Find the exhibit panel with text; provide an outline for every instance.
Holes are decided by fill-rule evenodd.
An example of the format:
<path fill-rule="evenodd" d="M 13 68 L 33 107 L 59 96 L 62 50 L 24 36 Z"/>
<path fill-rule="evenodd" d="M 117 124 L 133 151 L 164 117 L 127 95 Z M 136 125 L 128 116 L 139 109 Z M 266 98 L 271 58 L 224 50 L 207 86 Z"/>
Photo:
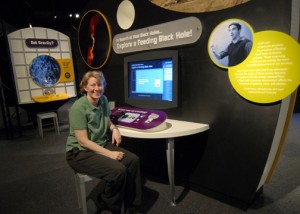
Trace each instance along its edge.
<path fill-rule="evenodd" d="M 19 104 L 26 104 L 38 102 L 41 103 L 68 99 L 76 96 L 76 87 L 72 55 L 70 41 L 69 37 L 62 33 L 51 29 L 37 27 L 35 28 L 27 28 L 18 30 L 13 32 L 8 35 L 8 39 L 10 51 L 16 90 Z"/>
<path fill-rule="evenodd" d="M 300 65 L 299 57 L 300 53 L 300 46 L 296 40 L 287 34 L 277 31 L 270 31 L 253 32 L 251 25 L 240 19 L 229 19 L 220 23 L 211 34 L 208 43 L 208 52 L 212 61 L 218 66 L 227 70 L 231 84 L 238 94 L 250 101 L 258 103 L 271 103 L 279 101 L 287 97 L 296 90 L 300 83 L 299 67 Z M 239 25 L 241 29 L 237 30 L 240 38 L 235 41 L 233 30 L 229 27 L 232 25 Z M 246 52 L 246 40 L 251 44 Z M 230 62 L 235 62 L 235 64 L 230 64 Z M 246 53 L 241 57 L 245 51 Z"/>

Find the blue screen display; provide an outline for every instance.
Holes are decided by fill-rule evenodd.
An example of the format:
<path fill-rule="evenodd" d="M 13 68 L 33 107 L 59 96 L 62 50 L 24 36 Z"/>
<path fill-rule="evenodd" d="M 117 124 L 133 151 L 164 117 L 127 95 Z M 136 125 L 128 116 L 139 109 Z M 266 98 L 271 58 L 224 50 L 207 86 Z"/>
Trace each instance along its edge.
<path fill-rule="evenodd" d="M 149 100 L 153 100 L 172 101 L 173 97 L 172 92 L 173 94 L 173 62 L 172 58 L 162 59 L 150 60 L 135 62 L 129 62 L 128 65 L 128 84 L 129 82 L 128 89 L 128 94 L 129 98 L 138 99 Z"/>

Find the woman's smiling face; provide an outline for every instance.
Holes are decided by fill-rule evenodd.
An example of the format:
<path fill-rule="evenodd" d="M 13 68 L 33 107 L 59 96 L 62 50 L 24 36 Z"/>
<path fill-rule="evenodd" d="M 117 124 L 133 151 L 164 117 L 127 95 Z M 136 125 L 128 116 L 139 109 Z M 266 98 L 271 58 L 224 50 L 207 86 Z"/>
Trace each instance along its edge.
<path fill-rule="evenodd" d="M 97 103 L 104 92 L 104 87 L 103 83 L 99 78 L 99 80 L 94 77 L 90 77 L 88 80 L 86 87 L 85 85 L 85 90 L 87 93 L 87 98 L 93 103 Z"/>

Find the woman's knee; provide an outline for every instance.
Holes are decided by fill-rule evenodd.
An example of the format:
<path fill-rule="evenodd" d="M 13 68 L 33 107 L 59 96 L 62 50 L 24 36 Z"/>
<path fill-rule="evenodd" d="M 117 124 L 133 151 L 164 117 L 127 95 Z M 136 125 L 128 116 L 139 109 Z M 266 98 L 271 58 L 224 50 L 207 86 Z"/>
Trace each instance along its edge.
<path fill-rule="evenodd" d="M 132 157 L 132 163 L 135 165 L 139 166 L 140 164 L 140 158 L 136 155 L 134 154 Z"/>
<path fill-rule="evenodd" d="M 122 180 L 126 178 L 126 175 L 127 171 L 125 166 L 121 164 L 119 164 L 115 167 L 114 168 L 112 174 L 113 174 L 112 177 L 117 179 Z"/>

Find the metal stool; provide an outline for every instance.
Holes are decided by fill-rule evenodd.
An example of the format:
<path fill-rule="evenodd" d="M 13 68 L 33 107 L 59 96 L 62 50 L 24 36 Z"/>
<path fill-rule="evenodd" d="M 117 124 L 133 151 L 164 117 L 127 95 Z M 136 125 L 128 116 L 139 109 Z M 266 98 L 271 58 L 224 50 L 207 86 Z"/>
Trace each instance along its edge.
<path fill-rule="evenodd" d="M 87 214 L 86 193 L 85 182 L 87 182 L 91 181 L 95 179 L 102 180 L 95 177 L 89 176 L 85 174 L 77 173 L 75 171 L 75 181 L 77 196 L 78 200 L 79 208 L 82 208 L 82 212 L 83 214 Z"/>
<path fill-rule="evenodd" d="M 54 127 L 56 132 L 57 132 L 58 136 L 60 134 L 58 120 L 57 114 L 54 112 L 48 112 L 46 113 L 41 113 L 37 114 L 37 122 L 38 126 L 39 134 L 41 137 L 42 139 L 43 137 L 43 127 L 42 120 L 44 119 L 53 118 Z"/>

